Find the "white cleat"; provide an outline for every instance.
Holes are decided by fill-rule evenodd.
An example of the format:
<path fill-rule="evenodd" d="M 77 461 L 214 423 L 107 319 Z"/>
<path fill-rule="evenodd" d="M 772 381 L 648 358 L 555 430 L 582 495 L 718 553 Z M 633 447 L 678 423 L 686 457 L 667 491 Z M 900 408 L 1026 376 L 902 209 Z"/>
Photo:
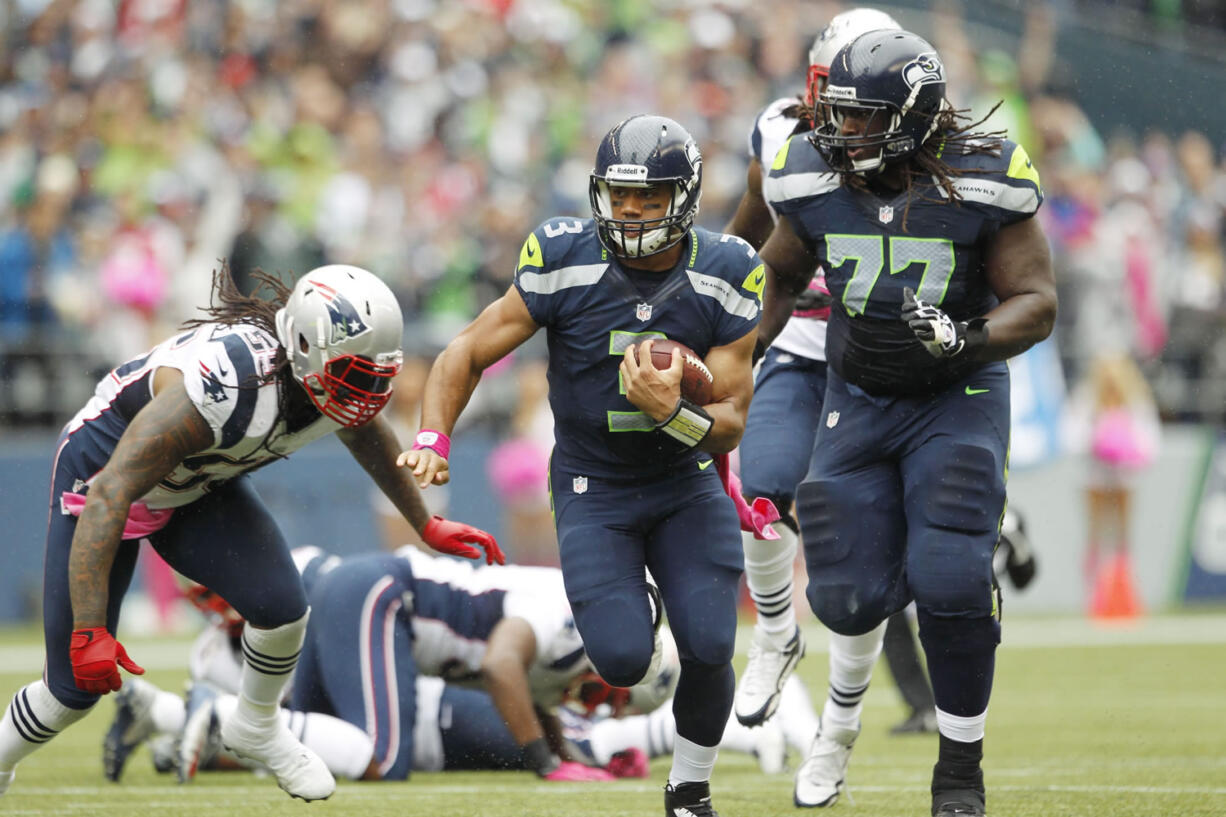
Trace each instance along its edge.
<path fill-rule="evenodd" d="M 307 801 L 326 799 L 334 793 L 336 786 L 335 779 L 321 758 L 313 751 L 304 745 L 285 727 L 275 720 L 268 729 L 261 731 L 257 728 L 241 721 L 236 716 L 225 719 L 221 727 L 221 742 L 225 749 L 240 758 L 256 762 L 272 773 L 282 789 L 292 796 Z"/>
<path fill-rule="evenodd" d="M 761 770 L 764 774 L 773 775 L 780 774 L 785 770 L 787 753 L 787 743 L 778 717 L 773 717 L 759 727 L 754 728 L 754 746 L 753 753 L 757 759 Z"/>
<path fill-rule="evenodd" d="M 805 643 L 798 627 L 792 637 L 782 649 L 774 645 L 769 637 L 760 628 L 755 627 L 750 647 L 747 667 L 736 690 L 734 707 L 737 719 L 743 725 L 753 727 L 764 723 L 778 708 L 783 686 L 805 653 Z"/>
<path fill-rule="evenodd" d="M 805 761 L 797 772 L 794 793 L 794 802 L 797 807 L 811 808 L 833 806 L 845 788 L 846 774 L 853 746 L 860 730 L 858 726 L 854 729 L 843 729 L 837 728 L 821 729 L 814 738 Z"/>

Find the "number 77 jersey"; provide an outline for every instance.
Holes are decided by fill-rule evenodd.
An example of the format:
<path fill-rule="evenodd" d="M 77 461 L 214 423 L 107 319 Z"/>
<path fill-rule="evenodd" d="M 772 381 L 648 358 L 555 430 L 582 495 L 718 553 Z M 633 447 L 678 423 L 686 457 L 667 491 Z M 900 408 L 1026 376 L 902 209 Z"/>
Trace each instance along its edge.
<path fill-rule="evenodd" d="M 767 199 L 820 261 L 834 301 L 827 336 L 827 362 L 840 377 L 874 395 L 932 394 L 958 381 L 984 364 L 976 360 L 934 359 L 900 318 L 904 289 L 910 287 L 922 301 L 939 307 L 956 320 L 967 320 L 984 314 L 999 304 L 986 279 L 985 258 L 999 229 L 1033 216 L 1043 200 L 1038 175 L 1023 147 L 1007 140 L 997 140 L 1001 150 L 971 153 L 948 148 L 941 158 L 954 170 L 953 185 L 962 200 L 954 201 L 931 179 L 912 179 L 911 188 L 898 193 L 852 188 L 842 183 L 803 134 L 791 138 L 776 154 L 763 188 Z"/>

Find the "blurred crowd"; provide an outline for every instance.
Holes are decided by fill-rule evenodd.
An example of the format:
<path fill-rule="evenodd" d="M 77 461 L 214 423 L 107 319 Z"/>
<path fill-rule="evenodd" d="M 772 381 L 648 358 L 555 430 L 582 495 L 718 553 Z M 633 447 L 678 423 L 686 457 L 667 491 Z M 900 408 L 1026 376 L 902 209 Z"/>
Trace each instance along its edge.
<path fill-rule="evenodd" d="M 701 224 L 718 230 L 727 221 L 743 189 L 749 127 L 766 101 L 801 90 L 808 46 L 829 17 L 851 4 L 802 0 L 656 0 L 12 0 L 0 3 L 0 394 L 0 428 L 25 422 L 56 428 L 78 407 L 100 371 L 143 350 L 206 304 L 213 271 L 227 262 L 243 287 L 256 267 L 289 278 L 327 261 L 372 269 L 393 287 L 405 308 L 407 352 L 426 357 L 509 284 L 523 235 L 547 215 L 587 213 L 587 178 L 598 137 L 626 115 L 650 110 L 677 118 L 697 137 L 705 157 Z M 894 10 L 902 23 L 933 40 L 948 64 L 951 99 L 979 117 L 1004 100 L 987 124 L 1026 144 L 1042 174 L 1047 202 L 1040 212 L 1056 253 L 1062 298 L 1058 343 L 1068 378 L 1078 381 L 1104 353 L 1137 361 L 1167 418 L 1219 421 L 1226 412 L 1226 287 L 1223 254 L 1226 171 L 1217 146 L 1204 133 L 1100 132 L 1079 107 L 1074 89 L 1059 82 L 1053 6 L 1032 3 L 1016 50 L 979 50 L 954 3 L 937 0 L 929 12 Z"/>

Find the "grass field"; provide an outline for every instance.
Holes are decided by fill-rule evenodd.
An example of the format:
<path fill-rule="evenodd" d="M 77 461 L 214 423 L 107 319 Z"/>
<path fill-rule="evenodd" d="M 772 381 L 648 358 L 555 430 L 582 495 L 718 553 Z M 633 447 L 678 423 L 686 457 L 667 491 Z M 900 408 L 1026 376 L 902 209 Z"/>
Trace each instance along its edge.
<path fill-rule="evenodd" d="M 1152 817 L 1226 814 L 1226 610 L 1191 615 L 1150 617 L 1129 625 L 1105 628 L 1078 619 L 1007 619 L 988 725 L 985 768 L 991 817 Z M 145 748 L 132 758 L 121 785 L 106 783 L 101 774 L 100 745 L 114 706 L 105 699 L 95 713 L 22 763 L 13 787 L 0 801 L 0 815 L 111 815 L 129 817 L 192 815 L 239 817 L 291 814 L 415 817 L 488 817 L 501 814 L 547 817 L 660 815 L 668 759 L 655 760 L 650 779 L 601 784 L 543 784 L 525 772 L 417 774 L 407 783 L 343 783 L 330 801 L 306 804 L 287 798 L 272 781 L 243 773 L 202 773 L 192 785 L 178 786 L 171 775 L 155 775 Z M 845 797 L 830 812 L 868 817 L 921 817 L 929 813 L 928 783 L 937 741 L 931 736 L 891 737 L 886 732 L 904 714 L 885 669 L 866 699 L 863 731 L 848 775 L 854 803 Z M 713 784 L 714 804 L 724 817 L 775 817 L 799 812 L 791 803 L 791 775 L 764 776 L 750 756 L 725 752 L 719 760 Z M 0 633 L 0 701 L 37 675 L 41 664 L 39 633 L 30 629 Z M 185 676 L 186 641 L 132 641 L 125 645 L 159 685 L 177 689 Z M 808 655 L 799 670 L 811 689 L 822 694 L 825 680 L 824 633 L 813 624 Z"/>

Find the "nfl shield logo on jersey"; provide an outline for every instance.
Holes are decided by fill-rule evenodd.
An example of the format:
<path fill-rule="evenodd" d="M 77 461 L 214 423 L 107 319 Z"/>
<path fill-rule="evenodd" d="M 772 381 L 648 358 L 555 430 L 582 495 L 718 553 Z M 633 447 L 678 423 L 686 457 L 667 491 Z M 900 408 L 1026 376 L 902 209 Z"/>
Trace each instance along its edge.
<path fill-rule="evenodd" d="M 652 304 L 646 303 L 640 303 L 636 305 L 635 314 L 636 318 L 641 322 L 645 322 L 651 318 L 652 312 Z"/>
<path fill-rule="evenodd" d="M 832 428 L 836 426 L 840 417 L 840 413 L 837 411 L 830 411 L 826 419 L 826 425 L 828 428 Z"/>
<path fill-rule="evenodd" d="M 578 476 L 573 478 L 573 490 L 575 494 L 584 494 L 588 489 L 588 478 L 584 476 Z"/>
<path fill-rule="evenodd" d="M 889 205 L 883 205 L 879 210 L 879 221 L 884 224 L 888 224 L 892 221 L 894 213 L 893 207 Z"/>

